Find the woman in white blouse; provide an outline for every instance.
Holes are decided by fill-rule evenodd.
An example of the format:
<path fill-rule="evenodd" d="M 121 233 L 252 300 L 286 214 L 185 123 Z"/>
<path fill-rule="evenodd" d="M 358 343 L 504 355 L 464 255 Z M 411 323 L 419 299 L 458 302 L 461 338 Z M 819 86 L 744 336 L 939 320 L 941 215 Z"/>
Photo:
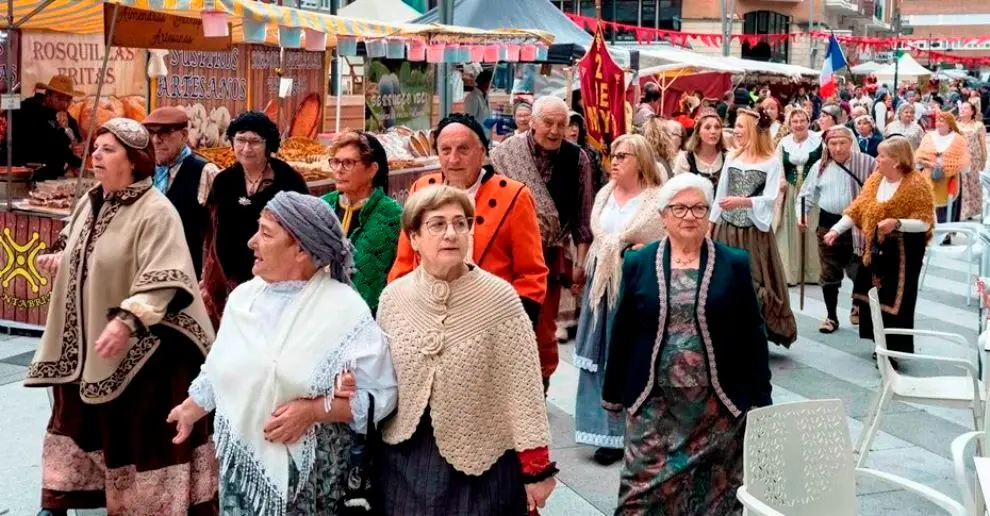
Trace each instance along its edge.
<path fill-rule="evenodd" d="M 714 187 L 718 184 L 719 176 L 724 164 L 724 159 L 727 151 L 723 135 L 723 124 L 718 114 L 714 109 L 706 107 L 701 109 L 696 119 L 693 133 L 686 144 L 686 150 L 679 153 L 674 161 L 674 174 L 691 173 L 701 176 L 711 181 Z"/>
<path fill-rule="evenodd" d="M 913 328 L 919 278 L 927 241 L 931 238 L 934 221 L 934 205 L 930 184 L 924 175 L 916 170 L 910 144 L 906 138 L 895 136 L 881 143 L 878 148 L 877 171 L 865 183 L 859 195 L 823 239 L 825 245 L 833 245 L 840 235 L 856 226 L 862 230 L 865 241 L 863 263 L 854 282 L 853 301 L 860 309 L 860 337 L 873 340 L 873 328 L 867 292 L 876 285 L 882 307 L 882 320 L 886 328 Z M 887 349 L 910 353 L 914 350 L 912 336 L 887 335 Z"/>
<path fill-rule="evenodd" d="M 710 220 L 715 224 L 712 235 L 713 240 L 749 251 L 754 285 L 767 327 L 768 339 L 787 348 L 796 340 L 796 323 L 789 304 L 789 296 L 783 268 L 772 229 L 773 212 L 783 176 L 782 164 L 771 143 L 770 130 L 773 121 L 761 107 L 758 111 L 739 109 L 734 131 L 736 149 L 728 155 L 719 182 Z"/>
<path fill-rule="evenodd" d="M 663 180 L 655 162 L 649 141 L 641 135 L 622 135 L 611 144 L 610 180 L 597 194 L 592 212 L 591 223 L 594 240 L 588 252 L 585 267 L 589 278 L 583 295 L 575 345 L 574 365 L 580 370 L 575 414 L 576 442 L 597 447 L 593 458 L 602 465 L 609 465 L 622 459 L 624 446 L 624 419 L 609 416 L 601 406 L 605 360 L 609 352 L 611 320 L 615 312 L 622 267 L 622 253 L 630 248 L 637 248 L 663 237 L 665 232 L 658 216 L 660 205 L 659 193 Z"/>
<path fill-rule="evenodd" d="M 777 200 L 774 219 L 774 231 L 788 286 L 802 283 L 817 284 L 820 274 L 816 236 L 810 232 L 799 232 L 795 206 L 796 198 L 806 176 L 814 163 L 820 159 L 822 154 L 822 138 L 820 134 L 810 131 L 810 115 L 801 107 L 788 112 L 787 125 L 790 131 L 780 142 L 777 147 L 783 167 L 784 175 L 781 184 L 781 195 Z M 801 238 L 805 239 L 805 264 L 803 279 L 801 275 Z M 813 220 L 803 222 L 813 227 L 817 227 L 817 213 L 812 212 L 806 217 Z"/>

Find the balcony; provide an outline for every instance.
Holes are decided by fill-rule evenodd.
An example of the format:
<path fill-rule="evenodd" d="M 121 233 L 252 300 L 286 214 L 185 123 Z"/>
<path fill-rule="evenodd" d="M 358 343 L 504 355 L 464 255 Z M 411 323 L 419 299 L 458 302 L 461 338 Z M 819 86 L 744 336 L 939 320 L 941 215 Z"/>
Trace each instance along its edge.
<path fill-rule="evenodd" d="M 824 6 L 826 10 L 834 14 L 846 16 L 859 17 L 860 15 L 860 2 L 857 0 L 825 0 Z"/>

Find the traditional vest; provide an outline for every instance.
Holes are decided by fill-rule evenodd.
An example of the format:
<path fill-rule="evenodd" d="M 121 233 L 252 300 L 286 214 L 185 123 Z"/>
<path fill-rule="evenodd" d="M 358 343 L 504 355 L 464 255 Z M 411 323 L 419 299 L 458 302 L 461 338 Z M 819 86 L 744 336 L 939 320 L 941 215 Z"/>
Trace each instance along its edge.
<path fill-rule="evenodd" d="M 783 157 L 782 161 L 786 180 L 792 185 L 799 186 L 799 176 L 801 180 L 807 176 L 813 164 L 821 158 L 824 144 L 819 146 L 809 154 L 808 161 L 801 167 L 800 176 L 798 173 L 798 166 L 794 164 L 790 161 L 790 155 L 786 150 L 782 150 Z"/>
<path fill-rule="evenodd" d="M 204 230 L 210 219 L 208 209 L 199 203 L 198 196 L 202 173 L 207 161 L 199 156 L 192 154 L 183 160 L 177 173 L 170 183 L 166 196 L 176 209 L 182 222 L 185 238 L 191 254 L 197 279 L 201 279 L 202 267 Z"/>

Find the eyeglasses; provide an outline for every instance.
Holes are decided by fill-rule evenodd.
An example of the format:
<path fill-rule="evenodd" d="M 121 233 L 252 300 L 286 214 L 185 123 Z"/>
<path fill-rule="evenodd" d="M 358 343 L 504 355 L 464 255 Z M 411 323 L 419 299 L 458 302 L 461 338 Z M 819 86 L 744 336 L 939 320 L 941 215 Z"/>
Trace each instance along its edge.
<path fill-rule="evenodd" d="M 621 162 L 628 158 L 633 156 L 633 153 L 623 152 L 615 152 L 611 154 L 611 159 L 616 162 Z"/>
<path fill-rule="evenodd" d="M 265 141 L 261 139 L 253 138 L 248 138 L 234 137 L 234 145 L 241 147 L 258 147 L 264 145 Z"/>
<path fill-rule="evenodd" d="M 162 136 L 162 137 L 170 135 L 182 129 L 178 127 L 158 127 L 156 128 L 148 128 L 149 135 L 152 136 Z"/>
<path fill-rule="evenodd" d="M 688 206 L 681 204 L 670 204 L 667 208 L 674 217 L 682 219 L 686 218 L 687 214 L 690 212 L 693 218 L 698 219 L 704 218 L 709 213 L 709 206 L 704 204 Z"/>
<path fill-rule="evenodd" d="M 351 171 L 357 163 L 359 163 L 362 161 L 347 158 L 343 159 L 332 158 L 329 160 L 329 164 L 332 170 L 338 170 L 342 169 L 345 171 Z"/>
<path fill-rule="evenodd" d="M 473 220 L 466 217 L 456 217 L 450 221 L 440 217 L 428 219 L 424 224 L 428 233 L 433 236 L 441 236 L 446 233 L 448 227 L 452 227 L 456 234 L 465 234 L 469 232 L 473 224 Z"/>

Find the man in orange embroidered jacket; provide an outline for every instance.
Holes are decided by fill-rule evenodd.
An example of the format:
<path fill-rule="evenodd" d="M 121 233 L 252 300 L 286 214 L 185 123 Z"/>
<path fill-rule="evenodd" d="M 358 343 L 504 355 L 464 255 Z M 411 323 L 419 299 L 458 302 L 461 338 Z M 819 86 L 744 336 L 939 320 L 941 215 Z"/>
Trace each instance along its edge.
<path fill-rule="evenodd" d="M 480 124 L 468 115 L 452 114 L 441 121 L 437 129 L 436 147 L 439 155 L 441 173 L 422 176 L 410 188 L 410 194 L 434 184 L 446 184 L 468 191 L 475 203 L 475 215 L 472 246 L 470 256 L 474 264 L 512 284 L 518 294 L 527 313 L 535 325 L 546 294 L 548 270 L 544 260 L 534 201 L 530 192 L 523 184 L 496 173 L 489 167 L 483 167 L 487 146 L 487 139 Z M 414 270 L 419 264 L 407 234 L 402 232 L 399 239 L 397 257 L 388 277 L 390 282 Z"/>

